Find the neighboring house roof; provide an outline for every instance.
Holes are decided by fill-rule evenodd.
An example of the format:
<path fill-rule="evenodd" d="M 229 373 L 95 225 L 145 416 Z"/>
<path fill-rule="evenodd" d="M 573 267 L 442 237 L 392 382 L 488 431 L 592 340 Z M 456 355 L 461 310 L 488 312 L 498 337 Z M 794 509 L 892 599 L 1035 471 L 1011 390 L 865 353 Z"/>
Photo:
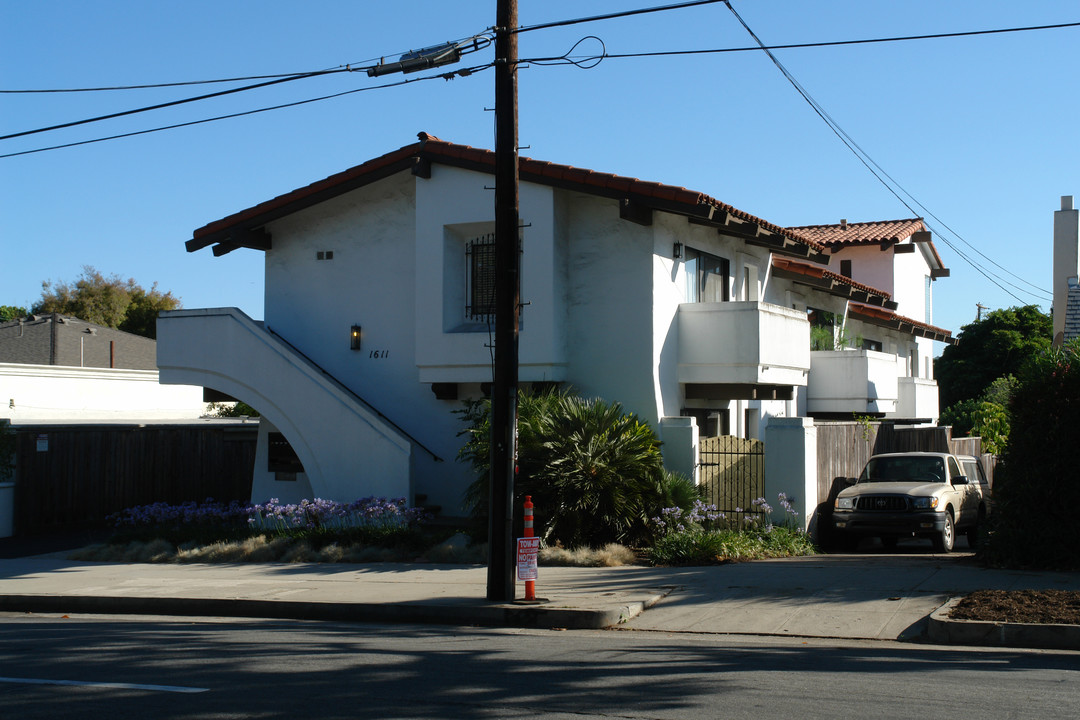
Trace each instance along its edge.
<path fill-rule="evenodd" d="M 867 323 L 908 333 L 916 336 L 928 338 L 950 344 L 956 344 L 956 340 L 948 330 L 914 320 L 898 314 L 890 309 L 857 303 L 850 303 L 848 311 L 849 316 Z"/>
<path fill-rule="evenodd" d="M 651 224 L 651 211 L 659 210 L 685 216 L 697 223 L 713 227 L 751 243 L 764 246 L 774 251 L 807 258 L 828 264 L 828 256 L 822 244 L 797 230 L 783 228 L 744 212 L 702 193 L 684 188 L 521 157 L 518 165 L 521 181 L 574 190 L 619 200 L 621 217 L 643 224 Z M 263 228 L 267 223 L 407 169 L 422 177 L 430 176 L 431 163 L 450 165 L 486 173 L 494 173 L 495 152 L 446 142 L 425 133 L 418 133 L 419 142 L 399 149 L 332 176 L 246 209 L 198 229 L 186 246 L 189 253 L 214 244 L 214 255 L 222 255 L 241 247 L 269 250 L 272 240 Z"/>
<path fill-rule="evenodd" d="M 931 235 L 921 217 L 895 220 L 854 223 L 843 222 L 838 224 L 805 226 L 789 228 L 827 247 L 833 252 L 838 252 L 847 247 L 866 245 L 880 245 L 884 248 L 899 243 L 910 237 L 914 243 L 918 243 L 926 256 L 935 277 L 948 275 L 945 265 L 932 242 Z"/>
<path fill-rule="evenodd" d="M 898 306 L 892 299 L 890 293 L 858 282 L 814 264 L 777 256 L 773 256 L 772 260 L 774 277 L 786 278 L 854 301 L 894 309 Z"/>
<path fill-rule="evenodd" d="M 0 324 L 0 362 L 5 363 L 145 370 L 156 370 L 156 342 L 151 339 L 55 313 L 44 315 L 36 315 L 10 322 Z"/>
<path fill-rule="evenodd" d="M 897 243 L 911 236 L 915 233 L 927 231 L 921 218 L 912 218 L 899 220 L 856 223 L 843 223 L 832 225 L 817 225 L 792 228 L 822 244 L 831 247 L 835 245 L 863 245 L 868 244 Z"/>

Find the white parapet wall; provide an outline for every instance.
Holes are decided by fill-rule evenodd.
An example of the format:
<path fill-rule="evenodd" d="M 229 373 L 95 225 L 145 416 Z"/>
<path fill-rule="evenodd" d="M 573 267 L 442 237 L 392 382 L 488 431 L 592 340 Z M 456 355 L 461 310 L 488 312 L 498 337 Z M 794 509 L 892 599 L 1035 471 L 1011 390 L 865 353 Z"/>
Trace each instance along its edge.
<path fill-rule="evenodd" d="M 765 485 L 766 499 L 774 509 L 773 523 L 782 523 L 787 519 L 784 510 L 777 501 L 778 493 L 784 493 L 798 515 L 797 521 L 803 530 L 812 531 L 815 511 L 818 503 L 817 494 L 817 431 L 812 418 L 777 418 L 773 417 L 765 428 Z"/>
<path fill-rule="evenodd" d="M 699 431 L 694 417 L 662 417 L 660 424 L 660 437 L 663 444 L 663 458 L 665 469 L 683 475 L 691 480 L 696 485 L 698 481 L 698 467 Z"/>
<path fill-rule="evenodd" d="M 206 414 L 206 405 L 202 400 L 203 388 L 196 386 L 160 385 L 158 371 L 0 363 L 0 418 L 9 419 L 15 424 L 22 422 L 65 421 L 134 422 L 161 420 L 194 419 Z"/>

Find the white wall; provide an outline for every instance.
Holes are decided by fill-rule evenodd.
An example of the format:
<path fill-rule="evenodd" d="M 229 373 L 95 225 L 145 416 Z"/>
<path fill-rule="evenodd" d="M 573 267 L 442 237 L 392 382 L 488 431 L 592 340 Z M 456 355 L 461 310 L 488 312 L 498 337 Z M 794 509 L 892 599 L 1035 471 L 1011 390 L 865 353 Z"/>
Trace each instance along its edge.
<path fill-rule="evenodd" d="M 158 360 L 162 381 L 189 384 L 194 382 L 217 389 L 252 405 L 287 438 L 304 467 L 313 493 L 320 498 L 348 502 L 365 495 L 411 498 L 413 454 L 422 452 L 400 431 L 332 379 L 236 308 L 170 311 L 162 314 L 158 322 Z M 260 431 L 260 440 L 265 443 L 266 435 Z M 259 502 L 268 498 L 255 496 Z"/>
<path fill-rule="evenodd" d="M 811 418 L 776 418 L 765 428 L 765 498 L 774 509 L 773 522 L 782 524 L 787 518 L 778 501 L 778 493 L 785 493 L 794 510 L 799 513 L 797 524 L 804 530 L 811 530 L 817 503 L 817 449 L 816 428 Z"/>
<path fill-rule="evenodd" d="M 652 294 L 654 231 L 657 226 L 645 227 L 619 219 L 617 202 L 589 196 L 568 195 L 565 206 L 567 236 L 567 355 L 569 362 L 567 381 L 582 394 L 620 402 L 627 411 L 634 412 L 656 429 L 660 416 L 673 413 L 661 413 L 661 400 L 655 391 L 656 355 L 654 349 L 654 331 L 661 333 L 655 341 L 664 344 L 668 331 L 656 329 L 654 323 L 664 324 L 665 312 L 655 319 Z"/>
<path fill-rule="evenodd" d="M 893 267 L 894 254 L 891 249 L 883 252 L 878 245 L 844 247 L 841 251 L 832 255 L 827 269 L 840 275 L 841 260 L 850 260 L 852 264 L 852 280 L 895 295 L 896 278 Z"/>
<path fill-rule="evenodd" d="M 893 298 L 898 305 L 896 311 L 899 314 L 919 322 L 928 322 L 925 285 L 926 280 L 930 275 L 930 270 L 921 253 L 917 251 L 912 253 L 902 253 L 896 254 L 889 252 L 882 254 L 893 257 L 895 278 Z"/>
<path fill-rule="evenodd" d="M 472 238 L 494 232 L 494 210 L 490 175 L 436 165 L 429 180 L 416 180 L 415 253 L 416 294 L 415 313 L 416 360 L 420 382 L 492 382 L 490 329 L 488 325 L 466 319 L 465 243 Z M 556 226 L 555 193 L 551 188 L 525 183 L 520 191 L 520 215 L 522 226 L 521 285 L 522 308 L 519 341 L 519 379 L 523 381 L 560 381 L 566 378 L 565 297 L 565 256 Z"/>
<path fill-rule="evenodd" d="M 192 386 L 160 385 L 157 371 L 108 369 L 0 363 L 0 418 L 8 418 L 14 423 L 29 421 L 136 421 L 195 419 L 206 413 L 206 405 L 202 400 L 202 388 Z"/>

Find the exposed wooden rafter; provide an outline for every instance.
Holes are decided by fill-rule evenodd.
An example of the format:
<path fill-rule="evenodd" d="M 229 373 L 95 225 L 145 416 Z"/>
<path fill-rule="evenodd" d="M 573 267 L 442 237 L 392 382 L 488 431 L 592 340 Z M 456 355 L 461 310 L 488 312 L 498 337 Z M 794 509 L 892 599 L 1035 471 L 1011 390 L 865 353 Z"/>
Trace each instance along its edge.
<path fill-rule="evenodd" d="M 651 226 L 653 222 L 653 211 L 651 207 L 632 198 L 622 198 L 619 202 L 619 210 L 620 218 L 644 226 Z"/>
<path fill-rule="evenodd" d="M 244 228 L 237 228 L 228 238 L 213 247 L 213 255 L 219 257 L 240 248 L 247 248 L 265 251 L 272 249 L 272 241 L 270 233 L 263 228 L 248 229 Z"/>

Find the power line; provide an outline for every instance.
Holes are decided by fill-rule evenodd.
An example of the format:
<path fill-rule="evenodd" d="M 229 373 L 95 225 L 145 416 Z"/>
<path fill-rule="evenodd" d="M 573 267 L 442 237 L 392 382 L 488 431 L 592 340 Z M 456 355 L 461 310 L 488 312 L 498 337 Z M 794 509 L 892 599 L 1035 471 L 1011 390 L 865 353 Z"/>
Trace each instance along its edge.
<path fill-rule="evenodd" d="M 620 18 L 705 5 L 714 4 L 725 0 L 693 0 L 686 2 L 652 7 L 566 20 L 556 21 L 528 26 L 521 26 L 511 32 L 515 34 L 557 27 L 564 27 L 572 25 L 597 21 Z"/>
<path fill-rule="evenodd" d="M 910 198 L 918 207 L 924 207 L 861 148 L 807 91 L 760 39 L 732 6 L 729 0 L 724 0 L 725 4 L 744 28 L 780 71 L 822 120 L 879 182 L 914 215 L 921 215 L 897 192 L 897 188 Z M 1019 302 L 1024 303 L 1021 299 L 1000 284 L 997 279 L 1023 292 L 1031 293 L 1014 285 L 983 268 L 962 252 L 939 232 L 940 239 L 988 280 Z M 1020 278 L 1007 270 L 1014 277 Z"/>
<path fill-rule="evenodd" d="M 306 76 L 308 72 L 302 73 L 286 73 L 203 80 L 145 84 L 93 87 L 41 89 L 0 89 L 0 94 L 32 94 L 119 91 L 178 87 L 211 84 L 219 84 L 280 78 L 286 78 Z"/>
<path fill-rule="evenodd" d="M 255 84 L 153 105 L 65 123 L 0 136 L 0 140 L 6 140 L 54 130 L 67 128 L 131 115 L 193 102 L 275 85 L 296 80 L 305 79 L 340 72 L 344 70 L 328 70 L 299 75 L 286 77 Z"/>
<path fill-rule="evenodd" d="M 0 136 L 0 141 L 22 137 L 54 130 L 63 129 L 136 114 L 252 90 L 298 80 L 363 69 L 370 71 L 381 67 L 381 63 L 367 68 L 355 68 L 347 66 L 295 75 L 289 75 L 264 82 L 240 87 L 118 112 L 90 118 Z M 483 33 L 465 39 L 451 42 L 446 45 L 455 45 L 459 56 L 480 50 L 490 44 Z M 465 44 L 470 41 L 474 44 L 471 49 Z"/>
<path fill-rule="evenodd" d="M 361 72 L 367 70 L 387 56 L 401 55 L 406 53 L 399 52 L 386 54 L 381 56 L 317 71 L 256 75 L 226 78 L 156 83 L 74 88 L 30 89 L 0 89 L 0 94 L 29 94 L 97 92 L 168 88 L 212 84 L 219 84 L 257 80 L 297 78 L 316 74 L 334 72 Z M 492 43 L 486 31 L 446 43 L 459 45 L 463 55 L 485 48 Z M 476 47 L 470 48 L 465 44 L 470 41 L 476 41 Z"/>
<path fill-rule="evenodd" d="M 192 121 L 86 140 L 67 143 L 0 155 L 0 159 L 8 158 L 102 142 L 186 127 L 251 115 L 313 103 L 367 91 L 385 89 L 422 81 L 438 79 L 449 80 L 455 77 L 465 77 L 490 68 L 492 63 L 435 75 L 405 79 L 376 86 L 360 88 L 310 99 Z"/>
<path fill-rule="evenodd" d="M 635 53 L 604 53 L 603 59 L 639 58 L 751 52 L 792 49 L 800 49 L 888 43 L 921 40 L 942 39 L 1044 30 L 1080 27 L 1080 22 L 1008 28 L 986 30 L 885 37 L 850 40 L 784 44 L 778 45 L 763 45 L 729 48 L 643 52 Z M 551 60 L 556 58 L 521 59 L 521 62 L 536 62 L 540 60 Z"/>

